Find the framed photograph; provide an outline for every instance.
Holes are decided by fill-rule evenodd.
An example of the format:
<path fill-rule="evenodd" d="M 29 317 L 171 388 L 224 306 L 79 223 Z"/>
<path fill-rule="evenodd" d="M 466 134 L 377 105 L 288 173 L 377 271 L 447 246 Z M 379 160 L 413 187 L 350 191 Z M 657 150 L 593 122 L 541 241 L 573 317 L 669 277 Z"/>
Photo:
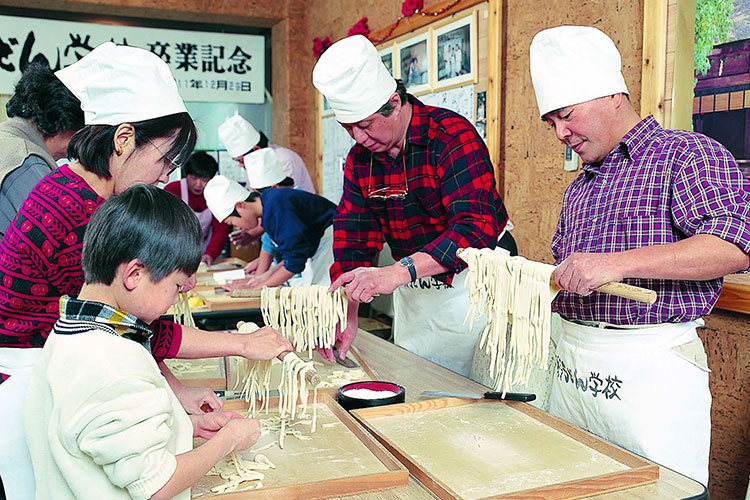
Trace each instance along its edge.
<path fill-rule="evenodd" d="M 404 83 L 408 91 L 413 94 L 417 94 L 427 92 L 431 89 L 430 68 L 431 67 L 429 59 L 430 53 L 430 31 L 411 38 L 398 44 L 400 78 Z"/>
<path fill-rule="evenodd" d="M 327 116 L 333 115 L 334 113 L 332 109 L 328 103 L 326 98 L 322 94 L 318 92 L 319 96 L 319 103 L 320 115 L 324 117 Z"/>
<path fill-rule="evenodd" d="M 397 62 L 395 59 L 397 54 L 395 49 L 397 45 L 393 44 L 388 47 L 384 49 L 378 51 L 379 54 L 384 64 L 394 78 L 399 78 L 399 67 Z"/>
<path fill-rule="evenodd" d="M 432 60 L 435 77 L 435 89 L 471 82 L 476 83 L 477 73 L 477 39 L 476 16 L 474 12 L 469 15 L 433 30 L 434 35 Z"/>
<path fill-rule="evenodd" d="M 476 97 L 476 105 L 475 122 L 486 122 L 486 91 L 481 92 L 477 92 Z"/>

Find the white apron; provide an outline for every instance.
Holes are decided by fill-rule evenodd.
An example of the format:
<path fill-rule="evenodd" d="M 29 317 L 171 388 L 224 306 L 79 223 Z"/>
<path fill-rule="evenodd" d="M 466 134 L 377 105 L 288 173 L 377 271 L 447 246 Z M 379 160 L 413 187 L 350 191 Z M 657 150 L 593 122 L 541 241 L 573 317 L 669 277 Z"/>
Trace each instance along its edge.
<path fill-rule="evenodd" d="M 308 286 L 313 285 L 330 286 L 331 283 L 329 271 L 334 262 L 332 249 L 333 239 L 333 225 L 331 224 L 326 229 L 321 238 L 315 254 L 306 261 L 305 267 L 299 278 L 291 278 L 287 283 L 296 286 Z"/>
<path fill-rule="evenodd" d="M 11 376 L 0 385 L 0 420 L 2 427 L 0 434 L 0 472 L 7 500 L 33 500 L 35 495 L 35 485 L 32 465 L 25 437 L 24 426 L 24 411 L 26 394 L 34 364 L 43 349 L 37 348 L 0 348 L 0 372 Z M 39 432 L 46 432 L 41 428 Z"/>
<path fill-rule="evenodd" d="M 695 328 L 703 325 L 702 320 L 685 323 L 656 325 L 651 327 L 616 329 L 582 325 L 563 320 L 563 332 L 558 344 L 550 403 L 550 413 L 634 452 L 707 485 L 710 436 L 710 397 L 705 352 Z"/>
<path fill-rule="evenodd" d="M 202 253 L 206 251 L 212 235 L 213 215 L 208 208 L 200 212 L 194 211 L 199 221 L 203 235 L 203 242 Z M 189 198 L 189 192 L 186 179 L 180 180 L 181 196 L 182 201 L 189 206 L 188 200 Z"/>
<path fill-rule="evenodd" d="M 455 275 L 451 287 L 431 277 L 420 278 L 414 282 L 401 286 L 394 291 L 393 298 L 394 315 L 393 326 L 393 335 L 395 344 L 409 351 L 466 377 L 470 376 L 475 347 L 480 334 L 486 323 L 486 318 L 475 321 L 472 328 L 464 320 L 469 307 L 469 293 L 465 283 L 468 273 L 468 268 Z M 494 250 L 508 255 L 507 250 L 498 247 Z"/>

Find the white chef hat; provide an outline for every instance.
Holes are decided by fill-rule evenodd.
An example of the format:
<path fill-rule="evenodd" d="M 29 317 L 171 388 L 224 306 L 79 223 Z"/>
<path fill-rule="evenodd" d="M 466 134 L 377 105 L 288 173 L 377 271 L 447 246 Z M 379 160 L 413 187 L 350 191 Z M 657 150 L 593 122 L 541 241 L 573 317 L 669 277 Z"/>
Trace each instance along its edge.
<path fill-rule="evenodd" d="M 287 177 L 280 164 L 274 150 L 270 148 L 263 148 L 245 155 L 244 159 L 244 163 L 248 179 L 249 186 L 254 189 L 258 190 L 272 186 L 281 182 Z"/>
<path fill-rule="evenodd" d="M 613 41 L 604 33 L 596 28 L 583 26 L 561 26 L 541 31 L 534 36 L 530 48 L 530 70 L 540 115 L 568 106 L 619 93 L 629 94 L 621 71 L 621 57 Z"/>
<path fill-rule="evenodd" d="M 260 133 L 253 127 L 254 126 L 235 111 L 235 114 L 224 121 L 220 126 L 218 130 L 219 138 L 225 146 L 232 158 L 236 158 L 247 153 L 259 143 L 260 139 Z"/>
<path fill-rule="evenodd" d="M 168 66 L 164 61 L 150 51 L 135 47 L 115 45 L 111 42 L 104 42 L 78 61 L 54 73 L 58 79 L 80 100 L 86 125 L 116 125 L 157 118 L 187 111 Z"/>
<path fill-rule="evenodd" d="M 355 35 L 343 39 L 333 44 L 322 54 L 313 71 L 313 84 L 326 98 L 334 112 L 338 121 L 342 123 L 352 123 L 357 122 L 373 114 L 385 104 L 396 89 L 396 83 L 393 77 L 383 63 L 376 49 L 368 39 L 361 35 Z"/>
<path fill-rule="evenodd" d="M 222 222 L 231 215 L 235 208 L 237 202 L 244 201 L 249 197 L 250 192 L 235 181 L 229 179 L 222 175 L 216 175 L 207 183 L 204 192 L 204 197 L 208 208 L 217 220 Z"/>

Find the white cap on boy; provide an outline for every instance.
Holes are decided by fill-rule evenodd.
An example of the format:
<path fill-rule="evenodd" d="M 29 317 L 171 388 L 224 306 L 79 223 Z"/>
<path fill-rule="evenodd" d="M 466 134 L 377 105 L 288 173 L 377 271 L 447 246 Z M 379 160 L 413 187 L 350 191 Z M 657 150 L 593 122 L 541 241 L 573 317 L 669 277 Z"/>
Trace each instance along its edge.
<path fill-rule="evenodd" d="M 260 133 L 253 127 L 254 126 L 235 111 L 235 114 L 224 121 L 220 126 L 218 130 L 218 135 L 231 157 L 236 158 L 241 156 L 247 153 L 259 143 L 260 139 Z"/>

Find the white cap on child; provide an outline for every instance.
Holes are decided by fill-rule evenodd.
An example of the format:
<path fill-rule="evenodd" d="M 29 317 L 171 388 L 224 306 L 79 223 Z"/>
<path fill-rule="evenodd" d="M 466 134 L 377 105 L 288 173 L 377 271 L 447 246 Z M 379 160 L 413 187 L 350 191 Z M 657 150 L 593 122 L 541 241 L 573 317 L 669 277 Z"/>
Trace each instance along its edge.
<path fill-rule="evenodd" d="M 269 148 L 263 148 L 247 154 L 244 158 L 244 163 L 247 175 L 249 186 L 253 189 L 260 190 L 282 182 L 287 176 L 283 170 L 273 149 Z"/>
<path fill-rule="evenodd" d="M 222 175 L 216 175 L 207 183 L 204 192 L 204 197 L 208 208 L 217 220 L 223 222 L 226 218 L 230 216 L 235 209 L 235 203 L 246 200 L 251 193 L 235 181 L 229 179 Z"/>
<path fill-rule="evenodd" d="M 218 134 L 219 138 L 232 158 L 236 158 L 247 153 L 259 143 L 260 139 L 260 133 L 253 127 L 254 126 L 235 111 L 235 114 L 224 121 L 220 126 L 218 130 Z"/>
<path fill-rule="evenodd" d="M 596 28 L 584 26 L 561 26 L 541 31 L 534 36 L 530 48 L 530 70 L 539 110 L 540 117 L 552 111 L 605 96 L 628 92 L 621 70 L 621 57 L 613 41 L 604 33 Z"/>
<path fill-rule="evenodd" d="M 343 39 L 333 44 L 322 54 L 313 71 L 313 84 L 326 98 L 340 123 L 352 123 L 357 122 L 375 113 L 385 104 L 396 89 L 396 81 L 383 63 L 376 49 L 368 39 L 361 35 L 354 35 Z"/>
<path fill-rule="evenodd" d="M 111 42 L 104 42 L 78 61 L 54 73 L 58 79 L 80 100 L 86 125 L 116 125 L 135 122 L 157 118 L 187 111 L 168 66 L 164 61 L 150 51 L 135 47 L 115 45 Z"/>

